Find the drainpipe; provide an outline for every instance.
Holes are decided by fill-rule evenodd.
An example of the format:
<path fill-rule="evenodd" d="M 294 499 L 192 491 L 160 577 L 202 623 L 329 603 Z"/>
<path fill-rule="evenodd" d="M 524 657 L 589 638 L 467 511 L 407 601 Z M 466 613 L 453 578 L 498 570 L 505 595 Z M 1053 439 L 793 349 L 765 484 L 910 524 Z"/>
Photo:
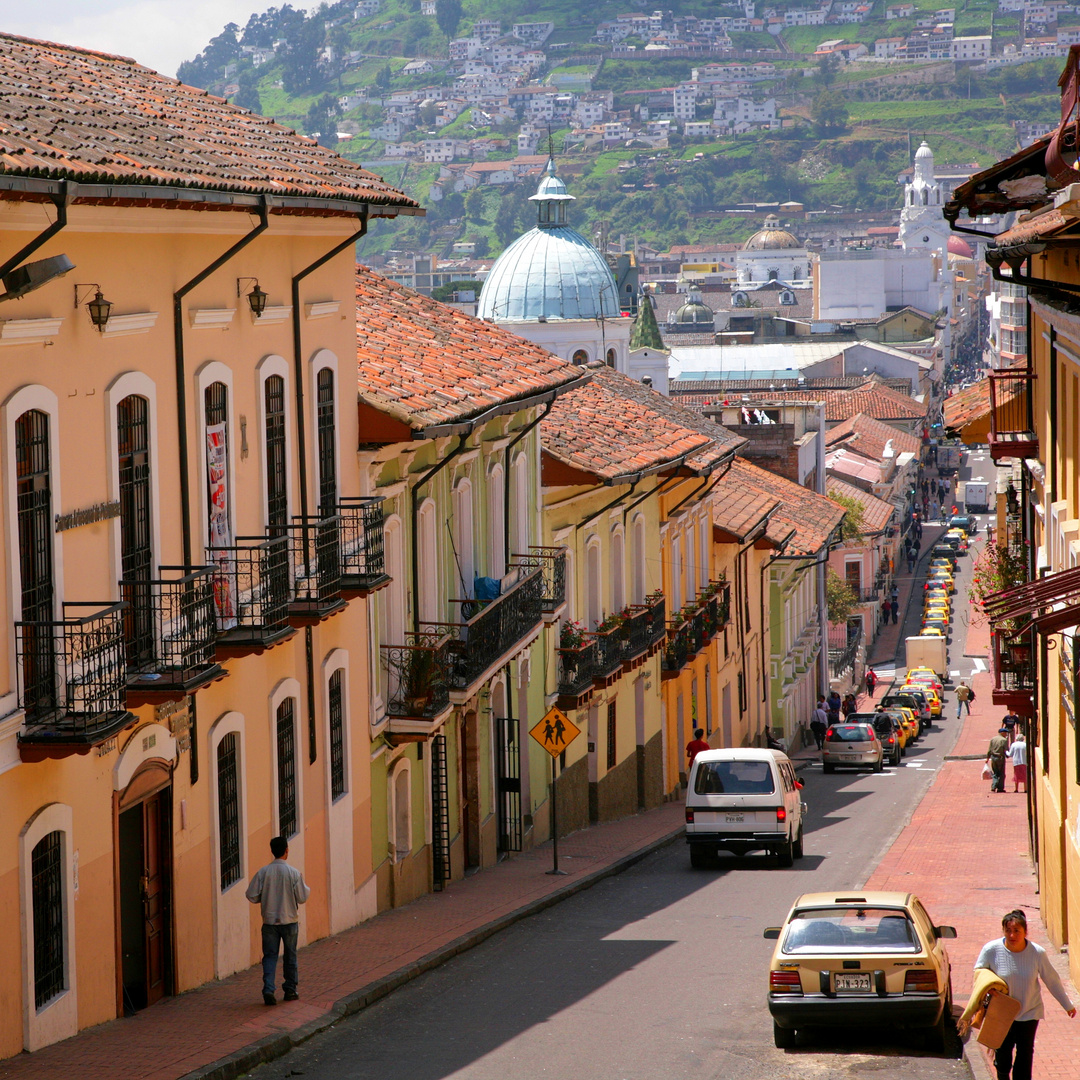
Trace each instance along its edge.
<path fill-rule="evenodd" d="M 67 181 L 62 181 L 60 193 L 51 197 L 57 211 L 57 219 L 19 251 L 0 266 L 0 277 L 4 276 L 17 267 L 24 259 L 42 246 L 67 225 L 67 208 L 72 196 Z M 71 188 L 78 186 L 72 183 Z"/>
<path fill-rule="evenodd" d="M 417 530 L 418 508 L 418 491 L 441 470 L 450 463 L 465 449 L 471 430 L 458 435 L 458 445 L 446 456 L 429 469 L 410 489 L 411 537 L 412 546 L 411 555 L 411 567 L 413 610 L 413 628 L 415 633 L 419 633 L 420 628 L 419 575 L 419 550 Z"/>
<path fill-rule="evenodd" d="M 291 278 L 292 330 L 294 358 L 294 387 L 296 415 L 300 505 L 301 517 L 306 519 L 308 515 L 308 488 L 306 442 L 306 420 L 304 406 L 304 390 L 300 304 L 300 282 L 309 275 L 366 235 L 368 224 L 367 207 L 360 215 L 360 228 Z M 355 311 L 355 284 L 350 298 Z"/>
<path fill-rule="evenodd" d="M 545 404 L 542 412 L 532 422 L 525 426 L 507 446 L 504 452 L 504 568 L 509 567 L 511 553 L 510 546 L 509 514 L 510 496 L 510 453 L 516 444 L 523 439 L 547 416 L 554 404 L 557 396 L 554 392 Z"/>
<path fill-rule="evenodd" d="M 193 566 L 191 535 L 191 507 L 186 400 L 186 380 L 183 327 L 183 300 L 186 295 L 268 228 L 269 196 L 262 195 L 258 206 L 259 224 L 173 294 L 174 345 L 177 406 L 180 494 L 182 522 L 182 538 L 183 566 Z"/>
<path fill-rule="evenodd" d="M 630 483 L 629 491 L 620 495 L 583 520 L 574 527 L 576 532 L 617 505 L 631 495 L 645 474 L 639 473 L 637 474 L 628 474 L 624 477 L 613 480 L 611 486 L 620 486 L 626 483 Z"/>

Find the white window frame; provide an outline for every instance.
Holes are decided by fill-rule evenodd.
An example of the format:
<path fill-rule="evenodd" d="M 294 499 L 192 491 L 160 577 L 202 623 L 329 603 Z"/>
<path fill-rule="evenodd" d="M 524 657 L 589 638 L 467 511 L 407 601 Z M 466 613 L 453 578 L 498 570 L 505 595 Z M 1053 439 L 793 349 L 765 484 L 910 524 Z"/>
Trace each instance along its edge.
<path fill-rule="evenodd" d="M 279 376 L 283 379 L 284 387 L 285 441 L 285 478 L 287 518 L 291 520 L 294 487 L 293 463 L 295 442 L 291 380 L 288 363 L 280 355 L 272 354 L 260 360 L 255 369 L 258 427 L 259 458 L 262 481 L 260 488 L 261 520 L 265 526 L 269 520 L 268 496 L 267 423 L 265 384 L 270 377 Z"/>
<path fill-rule="evenodd" d="M 279 835 L 280 811 L 277 742 L 277 710 L 284 700 L 291 698 L 294 704 L 293 713 L 296 789 L 296 833 L 289 840 L 290 845 L 301 843 L 304 835 L 303 794 L 303 781 L 304 765 L 307 759 L 306 740 L 302 740 L 301 707 L 302 697 L 300 683 L 294 678 L 284 678 L 277 683 L 269 697 L 269 725 L 271 772 L 272 812 L 271 835 Z"/>
<path fill-rule="evenodd" d="M 235 419 L 236 407 L 234 380 L 232 369 L 219 361 L 209 361 L 197 370 L 194 377 L 196 389 L 196 423 L 199 470 L 197 484 L 200 524 L 199 543 L 197 551 L 203 551 L 208 544 L 209 528 L 209 508 L 206 495 L 207 485 L 207 462 L 205 408 L 205 390 L 214 383 L 219 381 L 226 386 L 228 395 L 226 424 L 227 428 L 227 467 L 229 506 L 229 529 L 232 540 L 237 536 L 237 509 L 238 495 L 235 472 L 236 460 L 239 455 L 239 429 Z"/>
<path fill-rule="evenodd" d="M 347 399 L 343 399 L 343 390 L 340 377 L 338 357 L 332 351 L 322 348 L 315 352 L 309 363 L 310 400 L 310 428 L 312 443 L 309 468 L 314 486 L 312 490 L 317 494 L 322 484 L 319 472 L 318 433 L 318 373 L 326 368 L 333 371 L 335 396 L 334 438 L 335 472 L 338 496 L 340 498 L 342 486 L 341 463 L 341 433 L 342 423 L 349 407 Z M 351 412 L 356 412 L 354 399 Z M 317 497 L 313 505 L 318 503 Z"/>
<path fill-rule="evenodd" d="M 441 587 L 438 556 L 439 549 L 437 523 L 438 518 L 436 502 L 430 496 L 421 501 L 417 511 L 417 530 L 412 542 L 417 546 L 419 573 L 418 594 L 415 598 L 421 624 L 441 621 Z"/>
<path fill-rule="evenodd" d="M 413 818 L 411 801 L 412 795 L 412 761 L 403 754 L 393 765 L 388 778 L 388 814 L 391 856 L 394 863 L 400 863 L 411 854 L 413 839 Z M 398 778 L 404 774 L 407 778 L 408 797 L 405 808 L 405 828 L 408 846 L 404 850 L 401 846 L 398 831 Z"/>
<path fill-rule="evenodd" d="M 507 508 L 505 504 L 504 470 L 501 462 L 496 461 L 489 466 L 487 477 L 487 521 L 490 540 L 488 570 L 489 576 L 500 580 L 507 572 L 504 547 L 507 524 Z"/>

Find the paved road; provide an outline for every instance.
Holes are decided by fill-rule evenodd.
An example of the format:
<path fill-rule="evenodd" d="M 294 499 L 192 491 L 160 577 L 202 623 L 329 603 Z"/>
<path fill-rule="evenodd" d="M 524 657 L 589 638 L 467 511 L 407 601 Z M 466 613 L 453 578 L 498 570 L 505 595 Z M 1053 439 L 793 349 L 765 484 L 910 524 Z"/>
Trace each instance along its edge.
<path fill-rule="evenodd" d="M 518 925 L 418 980 L 287 1056 L 250 1074 L 254 1080 L 304 1076 L 325 1080 L 833 1080 L 888 1077 L 906 1080 L 971 1080 L 963 1060 L 923 1051 L 914 1035 L 887 1030 L 801 1035 L 797 1050 L 775 1050 L 765 997 L 765 974 L 773 943 L 761 939 L 762 927 L 780 922 L 795 897 L 804 891 L 848 889 L 863 882 L 910 816 L 959 733 L 951 694 L 941 721 L 909 751 L 900 768 L 877 774 L 823 774 L 818 763 L 802 771 L 809 812 L 805 858 L 786 871 L 767 856 L 722 856 L 712 870 L 691 871 L 685 845 L 673 843 L 634 868 Z M 975 661 L 962 655 L 970 558 L 963 557 L 954 604 L 957 621 L 950 652 L 954 677 L 969 674 Z M 917 634 L 922 598 L 916 592 L 908 611 L 905 632 Z"/>

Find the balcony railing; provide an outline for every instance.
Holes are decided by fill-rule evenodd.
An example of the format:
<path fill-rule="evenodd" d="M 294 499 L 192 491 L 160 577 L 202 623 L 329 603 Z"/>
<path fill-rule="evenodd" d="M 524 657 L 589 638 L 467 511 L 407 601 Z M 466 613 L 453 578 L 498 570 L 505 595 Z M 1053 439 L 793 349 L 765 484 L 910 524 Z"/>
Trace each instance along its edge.
<path fill-rule="evenodd" d="M 450 674 L 453 662 L 450 651 L 452 640 L 449 635 L 437 632 L 406 633 L 406 645 L 382 645 L 382 656 L 389 675 L 389 686 L 386 709 L 389 717 L 430 720 L 449 706 Z"/>
<path fill-rule="evenodd" d="M 624 664 L 631 663 L 640 656 L 647 654 L 665 630 L 664 624 L 665 602 L 661 596 L 650 603 L 630 606 L 624 626 L 623 659 Z"/>
<path fill-rule="evenodd" d="M 577 700 L 592 689 L 596 677 L 598 645 L 595 638 L 589 637 L 584 643 L 577 647 L 557 649 L 559 665 L 558 678 L 558 692 L 561 698 Z M 568 707 L 574 707 L 568 703 Z"/>
<path fill-rule="evenodd" d="M 861 620 L 838 631 L 830 629 L 828 636 L 828 660 L 830 676 L 836 678 L 846 671 L 853 669 L 863 637 L 863 628 Z"/>
<path fill-rule="evenodd" d="M 288 619 L 292 588 L 292 562 L 290 554 L 290 535 L 285 533 L 272 537 L 239 537 L 233 546 L 213 546 L 206 549 L 207 561 L 213 572 L 214 603 L 219 655 L 241 655 L 262 650 L 276 644 L 292 633 Z"/>
<path fill-rule="evenodd" d="M 989 372 L 990 388 L 990 424 L 989 445 L 993 459 L 1037 457 L 1039 452 L 1038 438 L 1034 428 L 1033 388 L 1036 376 L 1034 372 L 1008 369 Z"/>
<path fill-rule="evenodd" d="M 289 540 L 289 553 L 291 565 L 291 584 L 288 615 L 291 626 L 306 625 L 319 621 L 346 606 L 341 593 L 341 520 L 338 515 L 323 517 L 296 518 L 284 528 Z"/>
<path fill-rule="evenodd" d="M 681 670 L 696 652 L 695 631 L 692 617 L 669 622 L 669 629 L 661 663 L 662 673 L 674 674 Z"/>
<path fill-rule="evenodd" d="M 667 642 L 661 664 L 662 676 L 673 677 L 698 651 L 707 646 L 714 636 L 727 625 L 730 615 L 730 588 L 724 580 L 710 582 L 691 610 L 684 609 L 682 613 L 668 624 Z"/>
<path fill-rule="evenodd" d="M 453 690 L 464 690 L 520 643 L 541 622 L 544 587 L 543 570 L 525 568 L 517 583 L 464 622 L 426 624 L 424 630 L 450 635 L 450 683 Z M 460 601 L 465 611 L 479 601 Z"/>
<path fill-rule="evenodd" d="M 213 569 L 209 567 L 162 566 L 157 580 L 120 582 L 121 595 L 126 604 L 123 621 L 127 672 L 127 704 L 131 706 L 181 697 L 224 676 L 225 672 L 215 661 L 216 633 Z"/>
<path fill-rule="evenodd" d="M 64 603 L 61 621 L 15 623 L 19 705 L 25 712 L 25 731 L 18 737 L 23 761 L 52 756 L 63 756 L 103 742 L 136 719 L 125 706 L 126 664 L 124 632 L 124 604 Z"/>
<path fill-rule="evenodd" d="M 645 597 L 645 605 L 653 613 L 648 628 L 648 637 L 649 647 L 653 648 L 665 639 L 667 631 L 666 612 L 666 598 L 662 592 L 656 592 Z"/>
<path fill-rule="evenodd" d="M 340 548 L 340 588 L 346 598 L 363 595 L 380 587 L 391 580 L 385 571 L 384 550 L 384 521 L 382 509 L 383 497 L 354 497 L 340 499 L 337 507 L 341 533 Z"/>
<path fill-rule="evenodd" d="M 1026 715 L 1030 711 L 1031 703 L 1036 690 L 1035 667 L 1029 641 L 1009 643 L 1002 632 L 993 634 L 993 653 L 994 685 L 991 698 L 994 704 L 1021 708 Z"/>
<path fill-rule="evenodd" d="M 512 557 L 517 565 L 526 568 L 539 568 L 543 573 L 543 584 L 542 607 L 545 614 L 552 614 L 565 602 L 566 596 L 565 570 L 566 564 L 566 548 L 560 547 L 530 546 L 528 554 L 520 554 L 514 553 Z"/>

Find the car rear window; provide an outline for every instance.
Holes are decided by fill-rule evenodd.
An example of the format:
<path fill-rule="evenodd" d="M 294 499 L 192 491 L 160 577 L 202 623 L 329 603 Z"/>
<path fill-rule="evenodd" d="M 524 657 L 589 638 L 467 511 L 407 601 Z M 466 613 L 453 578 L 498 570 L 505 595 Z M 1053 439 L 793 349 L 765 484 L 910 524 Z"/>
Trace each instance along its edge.
<path fill-rule="evenodd" d="M 769 794 L 775 791 L 773 775 L 770 763 L 766 761 L 721 761 L 717 762 L 699 762 L 694 789 L 697 794 Z"/>
<path fill-rule="evenodd" d="M 891 717 L 880 717 L 874 721 L 875 731 L 880 735 L 892 736 L 893 731 L 893 721 Z"/>
<path fill-rule="evenodd" d="M 911 695 L 905 694 L 900 695 L 889 695 L 882 700 L 882 707 L 897 705 L 909 708 L 917 708 L 917 703 Z"/>
<path fill-rule="evenodd" d="M 861 742 L 870 740 L 868 725 L 862 724 L 846 725 L 833 725 L 826 734 L 827 741 Z"/>
<path fill-rule="evenodd" d="M 837 907 L 796 912 L 787 928 L 782 949 L 787 954 L 832 952 L 918 952 L 920 947 L 914 925 L 906 912 L 897 909 L 864 907 Z"/>

